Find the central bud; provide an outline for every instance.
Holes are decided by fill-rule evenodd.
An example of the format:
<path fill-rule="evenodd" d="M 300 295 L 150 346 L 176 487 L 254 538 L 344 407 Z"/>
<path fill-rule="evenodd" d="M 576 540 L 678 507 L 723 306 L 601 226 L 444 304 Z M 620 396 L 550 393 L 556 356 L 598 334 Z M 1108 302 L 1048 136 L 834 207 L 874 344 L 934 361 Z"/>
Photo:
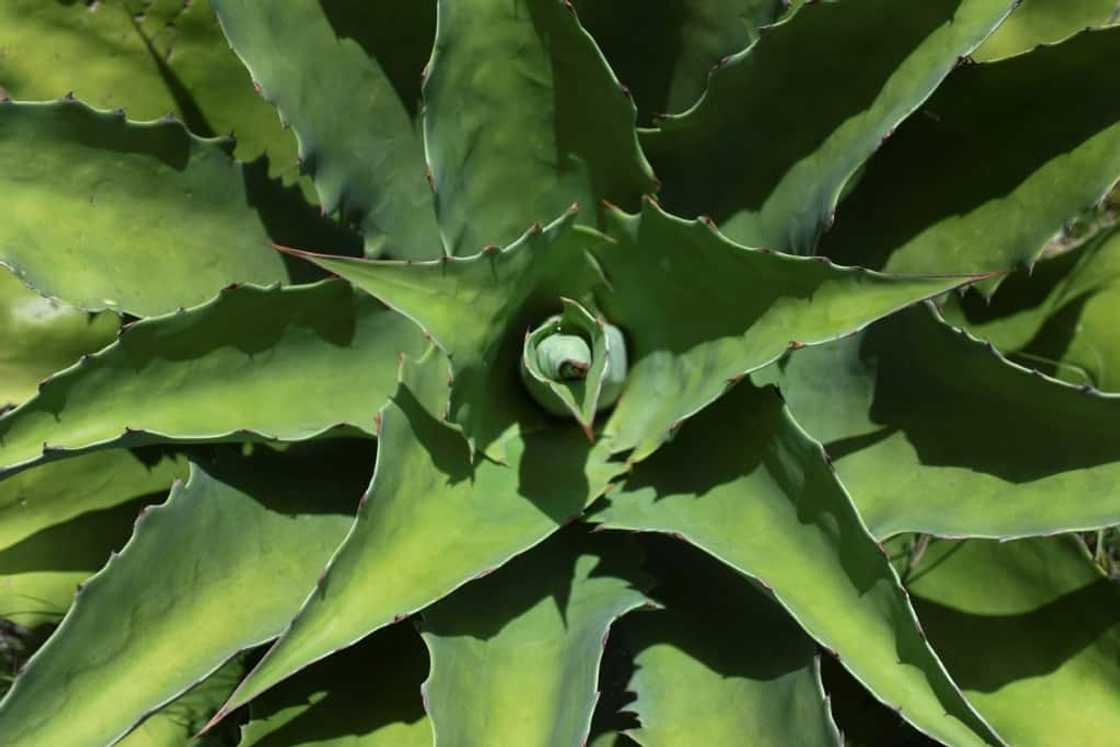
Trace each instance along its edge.
<path fill-rule="evenodd" d="M 613 404 L 621 393 L 627 370 L 627 353 L 622 332 L 572 299 L 563 299 L 563 313 L 549 318 L 527 334 L 522 355 L 521 370 L 523 381 L 534 400 L 553 415 L 576 418 L 589 438 L 593 438 L 592 423 L 597 412 Z"/>

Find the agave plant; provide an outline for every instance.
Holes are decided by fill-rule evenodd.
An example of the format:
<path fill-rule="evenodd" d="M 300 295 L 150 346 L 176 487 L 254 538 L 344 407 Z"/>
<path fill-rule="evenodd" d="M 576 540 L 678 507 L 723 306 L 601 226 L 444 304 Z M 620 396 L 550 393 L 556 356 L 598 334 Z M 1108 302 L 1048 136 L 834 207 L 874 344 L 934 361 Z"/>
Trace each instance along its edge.
<path fill-rule="evenodd" d="M 0 706 L 3 745 L 595 745 L 1111 744 L 1120 724 L 1120 596 L 1111 580 L 1110 527 L 1120 523 L 1120 305 L 1120 230 L 1106 196 L 1120 177 L 1120 106 L 1114 66 L 1120 46 L 1113 1 L 924 0 L 715 0 L 441 0 L 364 3 L 333 0 L 54 3 L 8 0 L 0 10 L 0 265 L 0 552 L 0 641 L 18 673 Z"/>

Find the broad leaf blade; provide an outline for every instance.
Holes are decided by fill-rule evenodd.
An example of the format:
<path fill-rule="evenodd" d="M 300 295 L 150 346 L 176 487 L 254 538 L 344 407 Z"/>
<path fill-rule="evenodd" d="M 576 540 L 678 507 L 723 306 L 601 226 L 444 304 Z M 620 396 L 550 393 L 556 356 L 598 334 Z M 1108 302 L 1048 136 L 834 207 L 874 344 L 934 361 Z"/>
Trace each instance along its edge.
<path fill-rule="evenodd" d="M 41 466 L 0 480 L 0 548 L 6 548 L 40 531 L 90 511 L 104 509 L 147 495 L 167 490 L 175 479 L 186 477 L 185 460 L 157 455 L 155 463 L 148 463 L 129 451 L 121 449 L 85 455 L 60 463 Z"/>
<path fill-rule="evenodd" d="M 381 66 L 352 39 L 339 39 L 317 0 L 289 0 L 281 4 L 264 4 L 242 0 L 212 0 L 224 33 L 251 73 L 262 94 L 273 102 L 298 137 L 302 169 L 313 177 L 324 210 L 359 224 L 366 239 L 366 254 L 419 258 L 438 257 L 443 253 L 428 185 L 423 148 L 405 106 Z"/>
<path fill-rule="evenodd" d="M 789 348 L 822 343 L 854 331 L 891 312 L 971 280 L 966 277 L 890 277 L 810 259 L 776 255 L 736 245 L 700 222 L 676 219 L 648 201 L 639 217 L 612 211 L 609 217 L 613 244 L 603 243 L 592 248 L 609 281 L 609 290 L 596 294 L 607 319 L 621 328 L 629 340 L 631 365 L 624 393 L 606 429 L 614 453 L 634 449 L 630 458 L 636 462 L 653 452 L 681 422 L 720 396 L 730 382 L 775 360 Z"/>
<path fill-rule="evenodd" d="M 599 517 L 607 527 L 678 534 L 735 569 L 772 588 L 774 596 L 809 634 L 826 647 L 874 694 L 922 731 L 952 745 L 1003 744 L 964 699 L 925 640 L 897 576 L 824 459 L 820 444 L 808 437 L 782 405 L 776 391 L 740 384 L 714 408 L 708 409 L 684 426 L 675 441 L 636 469 Z"/>
<path fill-rule="evenodd" d="M 1120 522 L 1120 397 L 1074 388 L 1010 363 L 986 344 L 941 322 L 931 308 L 916 307 L 886 320 L 858 336 L 799 352 L 768 374 L 776 377 L 792 412 L 832 455 L 840 478 L 849 489 L 872 533 L 881 539 L 906 530 L 953 537 L 1011 538 L 1108 526 Z"/>
<path fill-rule="evenodd" d="M 661 199 L 672 212 L 689 216 L 710 214 L 731 239 L 750 245 L 808 255 L 827 226 L 846 183 L 887 136 L 929 96 L 947 74 L 1001 22 L 1014 4 L 1011 0 L 928 0 L 915 4 L 884 0 L 860 0 L 812 4 L 777 25 L 762 30 L 759 41 L 713 73 L 706 96 L 686 114 L 664 120 L 659 129 L 645 134 L 642 142 L 665 186 Z"/>
<path fill-rule="evenodd" d="M 621 542 L 622 537 L 592 536 L 579 527 L 559 534 L 485 578 L 476 580 L 424 611 L 422 631 L 431 656 L 431 673 L 424 685 L 426 707 L 431 717 L 437 744 L 458 745 L 475 744 L 548 745 L 578 747 L 586 741 L 598 693 L 596 689 L 600 661 L 610 626 L 619 616 L 648 602 L 639 588 L 649 584 L 639 575 L 640 555 L 636 546 Z"/>
<path fill-rule="evenodd" d="M 552 0 L 440 0 L 436 40 L 425 86 L 424 136 L 436 193 L 436 211 L 447 248 L 452 255 L 472 255 L 488 245 L 505 246 L 532 225 L 550 223 L 576 201 L 590 217 L 603 197 L 621 204 L 634 204 L 641 194 L 654 191 L 657 185 L 636 140 L 634 106 L 602 57 L 593 40 L 580 25 L 571 4 Z"/>
<path fill-rule="evenodd" d="M 1013 361 L 1076 385 L 1091 386 L 1110 392 L 1120 392 L 1120 337 L 1115 332 L 1116 319 L 1120 319 L 1120 228 L 1105 231 L 1077 249 L 1055 258 L 1040 262 L 1029 276 L 1019 275 L 1005 281 L 990 302 L 971 295 L 962 299 L 950 298 L 944 311 L 948 320 L 991 342 Z"/>
<path fill-rule="evenodd" d="M 317 663 L 262 695 L 251 703 L 251 718 L 242 731 L 241 747 L 281 747 L 312 744 L 322 747 L 431 747 L 433 742 L 431 726 L 422 702 L 421 684 L 428 672 L 428 657 L 421 639 L 411 622 L 401 622 L 380 631 L 345 651 Z"/>
<path fill-rule="evenodd" d="M 227 142 L 194 138 L 178 123 L 167 120 L 144 123 L 127 122 L 122 114 L 96 111 L 76 101 L 25 104 L 10 102 L 0 103 L 0 187 L 7 197 L 7 218 L 0 226 L 0 261 L 37 291 L 87 310 L 113 309 L 139 316 L 156 315 L 207 301 L 221 288 L 233 282 L 280 283 L 288 278 L 282 260 L 270 249 L 268 236 L 247 195 L 242 167 L 231 159 Z"/>
<path fill-rule="evenodd" d="M 635 712 L 642 726 L 628 733 L 645 747 L 666 747 L 693 743 L 716 747 L 732 747 L 743 744 L 777 747 L 784 745 L 837 746 L 840 737 L 832 721 L 821 684 L 817 646 L 780 607 L 744 577 L 688 545 L 666 537 L 646 544 L 649 568 L 658 580 L 656 597 L 666 609 L 628 615 L 619 625 L 621 638 L 634 653 L 635 672 L 629 686 L 638 699 L 627 707 Z"/>
<path fill-rule="evenodd" d="M 685 111 L 706 92 L 710 73 L 724 58 L 742 51 L 757 39 L 760 27 L 774 22 L 786 11 L 788 3 L 782 0 L 673 0 L 651 4 L 642 0 L 615 0 L 608 2 L 593 0 L 574 0 L 581 22 L 597 42 L 619 79 L 628 87 L 635 99 L 641 124 L 662 113 Z"/>
<path fill-rule="evenodd" d="M 207 735 L 206 739 L 200 741 L 193 738 L 233 690 L 246 668 L 243 655 L 234 658 L 185 693 L 147 717 L 119 742 L 115 743 L 117 747 L 224 747 L 237 743 L 237 727 L 233 725 L 222 734 Z"/>
<path fill-rule="evenodd" d="M 53 299 L 47 299 L 22 285 L 15 276 L 0 267 L 0 410 L 18 404 L 34 394 L 40 381 L 49 375 L 76 362 L 82 355 L 92 353 L 113 341 L 120 323 L 114 314 L 107 313 L 94 316 Z"/>
<path fill-rule="evenodd" d="M 462 434 L 440 419 L 447 399 L 447 361 L 433 350 L 421 363 L 404 365 L 401 385 L 382 413 L 375 476 L 359 509 L 356 522 L 317 587 L 285 633 L 242 684 L 219 718 L 297 671 L 387 625 L 412 614 L 540 542 L 579 515 L 625 467 L 607 461 L 608 451 L 601 445 L 593 447 L 575 425 L 509 436 L 505 444 L 506 463 L 496 463 L 477 453 L 472 457 Z"/>
<path fill-rule="evenodd" d="M 1120 47 L 1120 28 L 1083 32 L 1060 44 L 1001 61 L 960 67 L 922 108 L 922 112 L 904 123 L 868 166 L 857 187 L 843 202 L 836 225 L 824 238 L 819 251 L 837 261 L 900 272 L 973 272 L 1003 270 L 1030 265 L 1066 222 L 1100 200 L 1120 178 L 1120 97 L 1101 94 L 1116 85 L 1109 68 Z"/>
<path fill-rule="evenodd" d="M 427 344 L 413 324 L 340 282 L 329 281 L 315 285 L 280 289 L 243 288 L 228 290 L 211 302 L 185 312 L 141 321 L 129 327 L 115 344 L 52 378 L 37 396 L 0 419 L 0 472 L 91 449 L 158 442 L 205 442 L 255 437 L 302 441 L 343 425 L 371 434 L 376 430 L 375 414 L 394 389 L 398 354 L 421 352 Z"/>
<path fill-rule="evenodd" d="M 1090 27 L 1097 27 L 1116 22 L 1120 18 L 1115 0 L 1023 0 L 1010 16 L 982 46 L 973 53 L 973 59 L 984 61 L 1005 57 L 1030 51 L 1039 45 L 1058 42 Z"/>
<path fill-rule="evenodd" d="M 530 400 L 518 375 L 525 332 L 561 311 L 563 297 L 583 301 L 603 278 L 586 251 L 603 237 L 573 226 L 574 216 L 571 212 L 544 229 L 530 231 L 504 250 L 496 249 L 465 258 L 454 257 L 428 262 L 396 262 L 370 261 L 302 253 L 297 254 L 342 277 L 419 324 L 450 357 L 453 377 L 448 418 L 461 426 L 472 446 L 503 459 L 497 441 L 515 427 L 534 429 L 548 422 L 540 408 Z"/>
<path fill-rule="evenodd" d="M 324 563 L 346 532 L 365 471 L 333 463 L 325 468 L 321 451 L 297 460 L 290 450 L 284 457 L 264 451 L 247 464 L 235 459 L 209 466 L 213 476 L 195 464 L 188 482 L 174 491 L 166 503 L 143 514 L 127 547 L 85 586 L 61 626 L 27 666 L 0 706 L 6 739 L 10 745 L 108 744 L 127 733 L 142 715 L 169 702 L 241 650 L 261 643 L 279 634 L 312 587 Z"/>
<path fill-rule="evenodd" d="M 296 146 L 290 132 L 284 131 L 270 106 L 253 94 L 251 81 L 223 37 L 208 0 L 193 0 L 189 3 L 143 3 L 143 14 L 136 14 L 137 3 L 126 0 L 100 0 L 97 4 L 28 0 L 8 0 L 0 10 L 0 46 L 7 52 L 0 60 L 0 87 L 16 100 L 39 101 L 58 99 L 69 92 L 98 109 L 124 109 L 133 120 L 151 120 L 174 112 L 195 134 L 206 136 L 233 132 L 237 139 L 235 156 L 246 163 L 266 153 L 273 173 L 290 180 L 296 177 Z"/>
<path fill-rule="evenodd" d="M 1114 583 L 1098 573 L 1073 537 L 1053 537 L 1001 543 L 990 541 L 934 542 L 916 566 L 908 587 L 931 641 L 973 703 L 1015 745 L 1074 744 L 1101 747 L 1112 744 L 1120 724 L 1120 623 L 1120 597 Z"/>

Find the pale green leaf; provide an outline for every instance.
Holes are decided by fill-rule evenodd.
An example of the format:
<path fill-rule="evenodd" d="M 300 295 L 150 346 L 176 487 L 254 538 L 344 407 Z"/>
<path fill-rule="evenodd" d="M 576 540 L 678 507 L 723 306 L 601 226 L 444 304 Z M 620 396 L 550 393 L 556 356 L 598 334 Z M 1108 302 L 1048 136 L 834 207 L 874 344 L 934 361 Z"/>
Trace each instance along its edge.
<path fill-rule="evenodd" d="M 1066 223 L 1103 198 L 1120 177 L 1120 96 L 1107 95 L 1115 86 L 1114 63 L 1120 50 L 1120 28 L 1084 32 L 1062 43 L 1001 61 L 961 66 L 880 150 L 839 210 L 837 223 L 823 239 L 818 252 L 840 262 L 900 272 L 964 272 L 1005 271 L 1031 264 Z"/>
<path fill-rule="evenodd" d="M 839 745 L 839 735 L 831 719 L 821 682 L 817 646 L 779 606 L 739 574 L 685 543 L 666 537 L 649 539 L 647 567 L 657 578 L 656 597 L 666 609 L 628 615 L 619 625 L 621 638 L 634 654 L 635 671 L 628 688 L 638 696 L 627 708 L 635 713 L 642 727 L 627 733 L 644 747 L 702 744 L 708 747 L 737 747 L 745 743 L 758 747 L 818 747 Z"/>
<path fill-rule="evenodd" d="M 436 194 L 436 212 L 447 249 L 454 255 L 472 255 L 488 245 L 505 246 L 534 224 L 550 223 L 576 202 L 586 217 L 594 216 L 601 199 L 633 205 L 641 194 L 654 191 L 657 185 L 636 140 L 634 105 L 609 68 L 591 37 L 581 26 L 571 5 L 559 0 L 440 0 L 436 40 L 424 88 L 424 137 Z"/>
<path fill-rule="evenodd" d="M 1120 725 L 1120 598 L 1116 585 L 1098 572 L 1072 536 L 1001 542 L 979 540 L 933 542 L 916 566 L 908 587 L 931 642 L 972 702 L 1012 744 L 1027 747 L 1063 744 L 1103 747 L 1115 744 Z"/>
<path fill-rule="evenodd" d="M 77 101 L 63 101 L 40 104 L 0 102 L 0 189 L 5 195 L 6 219 L 0 223 L 0 261 L 36 291 L 87 310 L 111 309 L 139 316 L 151 316 L 207 301 L 223 287 L 235 282 L 280 283 L 289 279 L 281 258 L 270 248 L 268 234 L 247 193 L 243 167 L 231 159 L 227 141 L 198 139 L 174 121 L 128 122 L 122 114 L 96 111 Z"/>
<path fill-rule="evenodd" d="M 423 612 L 423 635 L 431 656 L 431 673 L 423 688 L 438 745 L 522 745 L 526 747 L 580 747 L 587 739 L 596 700 L 600 661 L 611 624 L 626 612 L 648 603 L 640 588 L 649 584 L 639 573 L 640 555 L 637 546 L 618 536 L 590 535 L 580 526 L 557 535 L 488 576 L 474 581 Z"/>
<path fill-rule="evenodd" d="M 225 292 L 206 305 L 132 324 L 113 345 L 48 380 L 39 395 L 0 419 L 0 472 L 92 449 L 160 442 L 207 442 L 255 437 L 295 441 L 308 439 L 342 425 L 373 435 L 376 412 L 395 388 L 397 356 L 422 352 L 426 344 L 416 326 L 337 280 L 279 290 L 247 286 Z"/>
<path fill-rule="evenodd" d="M 645 133 L 641 141 L 665 187 L 660 196 L 671 212 L 688 216 L 709 214 L 732 239 L 750 245 L 808 255 L 830 222 L 843 188 L 860 166 L 880 147 L 881 142 L 935 90 L 949 72 L 998 25 L 1014 5 L 1013 0 L 924 0 L 916 4 L 891 0 L 848 0 L 811 4 L 780 23 L 763 30 L 756 44 L 731 58 L 712 75 L 706 95 L 692 110 L 662 121 L 658 129 Z"/>
<path fill-rule="evenodd" d="M 53 299 L 48 299 L 27 288 L 11 273 L 0 266 L 0 409 L 18 404 L 34 394 L 40 381 L 49 375 L 76 362 L 82 355 L 92 353 L 114 340 L 119 324 L 117 317 L 110 313 L 92 315 Z"/>
<path fill-rule="evenodd" d="M 601 495 L 625 465 L 607 462 L 608 452 L 601 444 L 593 447 L 575 424 L 509 436 L 504 446 L 506 463 L 497 463 L 476 452 L 473 459 L 462 434 L 441 419 L 447 395 L 448 361 L 433 350 L 422 363 L 405 365 L 400 388 L 382 412 L 375 474 L 351 531 L 331 561 L 328 570 L 287 631 L 249 675 L 221 714 L 228 712 L 315 661 L 431 604 L 475 577 L 499 567 L 514 556 L 535 545 L 578 516 L 588 504 Z"/>
<path fill-rule="evenodd" d="M 757 389 L 743 382 L 722 399 L 719 408 L 709 408 L 684 425 L 676 439 L 644 463 L 637 465 L 631 478 L 610 496 L 610 505 L 598 516 L 607 527 L 677 534 L 732 567 L 767 586 L 803 629 L 836 656 L 873 694 L 922 731 L 951 745 L 999 745 L 1003 742 L 965 700 L 922 635 L 913 610 L 882 548 L 878 547 L 824 457 L 820 444 L 804 434 L 772 388 Z"/>
<path fill-rule="evenodd" d="M 1120 395 L 1104 395 L 1058 382 L 1011 363 L 982 342 L 940 321 L 933 309 L 916 307 L 889 318 L 859 335 L 826 346 L 799 351 L 766 375 L 776 377 L 791 411 L 826 448 L 870 529 L 879 538 L 910 531 L 953 537 L 1012 538 L 1120 524 Z"/>
<path fill-rule="evenodd" d="M 353 507 L 369 468 L 341 464 L 337 444 L 328 445 L 333 459 L 325 461 L 323 447 L 281 456 L 264 449 L 249 461 L 222 454 L 206 469 L 194 464 L 189 481 L 173 490 L 168 502 L 143 514 L 123 551 L 87 582 L 58 630 L 25 668 L 0 706 L 6 744 L 16 747 L 58 744 L 110 744 L 128 732 L 145 714 L 174 699 L 240 651 L 276 637 L 306 597 L 326 561 L 351 524 Z M 368 459 L 369 448 L 362 443 L 354 449 L 357 463 Z"/>
<path fill-rule="evenodd" d="M 316 0 L 294 0 L 265 4 L 243 0 L 212 0 L 223 30 L 264 96 L 271 100 L 297 135 L 302 170 L 313 177 L 324 210 L 359 225 L 366 239 L 366 254 L 408 257 L 439 257 L 443 252 L 426 173 L 424 149 L 407 109 L 377 59 L 369 57 L 356 40 L 338 37 L 329 20 L 329 16 Z"/>
<path fill-rule="evenodd" d="M 242 731 L 241 747 L 295 747 L 299 745 L 316 745 L 320 747 L 431 747 L 433 740 L 430 722 L 425 713 L 421 695 L 421 684 L 428 672 L 428 658 L 423 644 L 412 622 L 402 622 L 383 629 L 343 652 L 318 662 L 255 699 L 250 706 L 251 718 Z"/>

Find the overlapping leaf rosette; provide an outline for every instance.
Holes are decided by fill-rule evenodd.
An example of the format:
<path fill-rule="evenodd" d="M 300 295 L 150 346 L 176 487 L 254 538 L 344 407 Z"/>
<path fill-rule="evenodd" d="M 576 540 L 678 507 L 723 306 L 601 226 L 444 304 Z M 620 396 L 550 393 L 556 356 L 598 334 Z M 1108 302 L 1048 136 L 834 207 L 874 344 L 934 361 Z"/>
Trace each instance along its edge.
<path fill-rule="evenodd" d="M 64 58 L 103 43 L 120 52 L 74 74 L 76 95 L 61 98 L 25 43 L 12 38 L 14 67 L 0 69 L 0 184 L 13 209 L 0 230 L 0 319 L 8 411 L 0 419 L 0 602 L 15 629 L 60 623 L 0 703 L 0 735 L 11 745 L 189 744 L 193 738 L 238 744 L 521 745 L 839 744 L 843 728 L 872 744 L 927 736 L 949 745 L 1092 743 L 1120 714 L 1118 595 L 1069 533 L 1120 524 L 1120 416 L 1109 322 L 1116 298 L 1114 214 L 1097 206 L 1120 175 L 1120 97 L 1104 96 L 1120 37 L 1114 27 L 1076 33 L 1010 1 L 676 2 L 672 11 L 633 3 L 467 0 L 414 3 L 212 0 L 169 11 L 156 3 L 34 9 L 20 1 L 0 16 L 22 33 L 56 37 Z M 181 116 L 137 123 L 117 111 L 128 88 L 143 106 L 170 98 Z M 276 107 L 287 129 L 261 123 L 253 88 Z M 1104 27 L 1108 14 L 1085 0 L 1069 18 Z M 206 135 L 241 127 L 239 143 Z"/>

